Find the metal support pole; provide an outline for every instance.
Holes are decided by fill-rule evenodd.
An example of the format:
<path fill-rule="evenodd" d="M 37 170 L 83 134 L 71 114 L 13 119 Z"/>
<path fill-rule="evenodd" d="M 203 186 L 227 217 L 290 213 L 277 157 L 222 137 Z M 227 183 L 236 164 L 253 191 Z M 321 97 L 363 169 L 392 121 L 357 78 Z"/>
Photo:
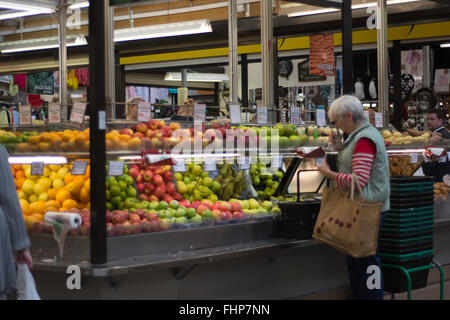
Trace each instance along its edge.
<path fill-rule="evenodd" d="M 249 104 L 248 91 L 248 65 L 247 54 L 242 54 L 241 57 L 241 77 L 242 97 L 242 107 L 247 108 L 248 108 Z"/>
<path fill-rule="evenodd" d="M 274 101 L 273 64 L 273 48 L 274 43 L 273 38 L 273 15 L 272 0 L 261 0 L 261 45 L 262 57 L 263 77 L 262 100 L 262 104 L 270 110 L 275 108 L 273 101 Z M 268 111 L 268 122 L 273 124 L 276 120 L 276 111 Z"/>
<path fill-rule="evenodd" d="M 61 5 L 58 11 L 59 21 L 58 29 L 59 39 L 59 88 L 60 102 L 62 114 L 62 121 L 64 122 L 68 120 L 68 114 L 67 110 L 68 106 L 67 74 L 67 48 L 66 31 L 67 9 L 68 7 L 66 1 L 62 1 Z"/>
<path fill-rule="evenodd" d="M 342 7 L 342 24 L 343 50 L 342 54 L 343 68 L 343 94 L 354 94 L 353 73 L 352 40 L 352 17 L 351 0 L 343 0 Z"/>
<path fill-rule="evenodd" d="M 389 122 L 389 108 L 388 85 L 388 53 L 387 30 L 387 15 L 386 0 L 377 0 L 377 37 L 378 81 L 379 110 L 383 116 L 383 127 L 387 129 Z"/>
<path fill-rule="evenodd" d="M 101 265 L 107 262 L 106 207 L 106 162 L 105 129 L 106 110 L 105 106 L 106 102 L 106 85 L 104 79 L 106 64 L 106 55 L 105 40 L 106 36 L 105 29 L 105 2 L 109 4 L 109 1 L 92 1 L 89 8 L 89 60 L 90 82 L 89 106 L 88 110 L 90 118 L 90 134 L 91 194 L 91 224 L 90 251 L 91 265 Z"/>
<path fill-rule="evenodd" d="M 182 69 L 182 74 L 181 72 L 182 80 L 182 86 L 183 88 L 187 88 L 187 69 Z"/>
<path fill-rule="evenodd" d="M 114 8 L 109 6 L 109 1 L 104 1 L 105 9 L 105 37 L 106 59 L 105 81 L 106 87 L 106 98 L 109 103 L 106 107 L 107 115 L 107 119 L 113 120 L 116 118 L 115 103 L 115 62 L 114 39 Z"/>
<path fill-rule="evenodd" d="M 394 93 L 393 97 L 394 105 L 394 123 L 393 123 L 397 130 L 401 131 L 402 123 L 402 111 L 403 101 L 401 97 L 401 53 L 400 42 L 401 41 L 397 40 L 393 42 L 392 59 L 392 65 L 394 80 Z"/>
<path fill-rule="evenodd" d="M 432 79 L 431 58 L 431 50 L 429 45 L 425 46 L 423 46 L 423 62 L 424 60 L 423 67 L 423 87 L 427 88 L 431 88 Z"/>
<path fill-rule="evenodd" d="M 237 12 L 237 0 L 229 0 L 228 3 L 228 31 L 229 53 L 229 68 L 230 102 L 229 100 L 230 105 L 238 105 L 238 57 L 237 53 L 238 41 L 238 35 Z"/>

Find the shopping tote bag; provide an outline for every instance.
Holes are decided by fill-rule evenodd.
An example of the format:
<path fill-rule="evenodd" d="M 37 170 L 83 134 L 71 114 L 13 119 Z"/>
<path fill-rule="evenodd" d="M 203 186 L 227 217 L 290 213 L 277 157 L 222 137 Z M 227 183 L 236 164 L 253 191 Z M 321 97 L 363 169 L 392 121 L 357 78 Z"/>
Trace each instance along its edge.
<path fill-rule="evenodd" d="M 354 184 L 356 177 L 353 173 L 351 191 L 349 192 L 334 188 L 325 188 L 322 197 L 321 208 L 314 229 L 313 238 L 317 239 L 333 247 L 342 252 L 355 258 L 359 258 L 369 256 L 376 253 L 382 203 L 358 198 L 354 196 Z"/>

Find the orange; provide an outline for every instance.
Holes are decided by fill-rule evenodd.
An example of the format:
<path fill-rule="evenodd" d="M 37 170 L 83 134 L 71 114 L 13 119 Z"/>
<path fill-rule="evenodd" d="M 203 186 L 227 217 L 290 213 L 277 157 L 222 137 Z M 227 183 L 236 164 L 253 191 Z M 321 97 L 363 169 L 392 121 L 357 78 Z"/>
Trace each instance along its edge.
<path fill-rule="evenodd" d="M 60 202 L 56 200 L 50 200 L 45 203 L 45 207 L 46 209 L 51 208 L 55 208 L 59 209 L 61 206 Z"/>
<path fill-rule="evenodd" d="M 68 144 L 64 142 L 63 142 L 60 147 L 61 147 L 61 151 L 65 152 L 69 151 L 68 146 Z"/>
<path fill-rule="evenodd" d="M 82 203 L 86 203 L 90 202 L 90 194 L 88 190 L 84 187 L 82 187 L 79 196 L 79 198 Z"/>
<path fill-rule="evenodd" d="M 90 209 L 91 203 L 89 203 L 91 202 L 87 203 L 86 208 Z"/>
<path fill-rule="evenodd" d="M 52 138 L 52 134 L 48 132 L 44 132 L 40 135 L 41 137 L 41 142 L 50 142 Z"/>
<path fill-rule="evenodd" d="M 90 165 L 88 165 L 86 170 L 85 177 L 90 178 Z"/>
<path fill-rule="evenodd" d="M 13 164 L 12 167 L 17 170 L 22 170 L 23 168 L 21 164 Z"/>
<path fill-rule="evenodd" d="M 140 148 L 141 146 L 141 140 L 137 137 L 135 137 L 131 139 L 128 143 L 128 147 L 131 149 L 135 150 Z"/>
<path fill-rule="evenodd" d="M 65 142 L 69 142 L 69 141 L 74 139 L 74 135 L 71 133 L 65 131 L 62 137 L 63 141 Z"/>
<path fill-rule="evenodd" d="M 70 173 L 69 173 L 64 177 L 64 181 L 66 185 L 73 181 L 76 177 L 77 176 L 74 176 Z"/>
<path fill-rule="evenodd" d="M 38 146 L 38 151 L 42 151 L 44 152 L 49 151 L 51 146 L 49 142 L 40 142 Z"/>
<path fill-rule="evenodd" d="M 57 212 L 61 209 L 58 207 L 48 207 L 44 209 L 45 214 L 47 212 Z"/>
<path fill-rule="evenodd" d="M 78 195 L 80 192 L 81 188 L 81 184 L 77 183 L 76 183 L 73 181 L 69 183 L 64 187 L 71 193 L 72 196 L 78 196 Z"/>
<path fill-rule="evenodd" d="M 60 189 L 54 188 L 49 188 L 47 192 L 48 198 L 52 200 L 56 200 L 56 196 L 59 190 Z"/>
<path fill-rule="evenodd" d="M 119 136 L 119 140 L 123 141 L 127 141 L 131 140 L 131 136 L 126 134 L 120 134 Z"/>
<path fill-rule="evenodd" d="M 33 217 L 38 221 L 43 221 L 43 217 L 44 218 L 42 214 L 36 213 L 34 214 L 32 214 L 31 217 Z"/>
<path fill-rule="evenodd" d="M 89 192 L 90 192 L 90 178 L 88 178 L 85 182 L 83 187 Z"/>
<path fill-rule="evenodd" d="M 68 209 L 76 208 L 78 204 L 75 200 L 71 199 L 68 199 L 63 202 L 63 208 Z"/>
<path fill-rule="evenodd" d="M 23 170 L 21 169 L 16 169 L 15 176 L 17 178 L 25 177 L 25 174 Z"/>
<path fill-rule="evenodd" d="M 85 204 L 81 203 L 78 203 L 76 207 L 76 208 L 80 209 L 84 209 L 85 208 Z"/>
<path fill-rule="evenodd" d="M 35 136 L 31 136 L 28 141 L 29 141 L 29 143 L 33 144 L 37 144 L 39 143 L 41 139 L 39 135 Z"/>
<path fill-rule="evenodd" d="M 90 147 L 90 141 L 85 141 L 82 148 L 82 151 L 89 151 Z"/>
<path fill-rule="evenodd" d="M 39 201 L 32 202 L 29 206 L 29 213 L 31 214 L 38 213 L 42 214 L 45 208 L 45 202 L 43 201 L 37 200 Z"/>
<path fill-rule="evenodd" d="M 21 188 L 23 184 L 26 179 L 25 177 L 19 177 L 21 178 L 16 178 L 15 180 L 16 184 L 16 188 L 20 189 Z"/>
<path fill-rule="evenodd" d="M 81 187 L 82 186 L 83 186 L 86 179 L 84 176 L 76 176 L 74 180 L 72 181 L 78 184 L 81 184 L 80 189 Z"/>
<path fill-rule="evenodd" d="M 56 195 L 56 200 L 60 202 L 61 203 L 68 199 L 71 199 L 72 195 L 71 194 L 68 190 L 64 188 L 64 189 L 59 190 L 57 194 Z"/>
<path fill-rule="evenodd" d="M 20 204 L 22 209 L 22 213 L 25 215 L 28 215 L 29 213 L 29 204 L 27 200 L 23 199 L 19 199 Z"/>

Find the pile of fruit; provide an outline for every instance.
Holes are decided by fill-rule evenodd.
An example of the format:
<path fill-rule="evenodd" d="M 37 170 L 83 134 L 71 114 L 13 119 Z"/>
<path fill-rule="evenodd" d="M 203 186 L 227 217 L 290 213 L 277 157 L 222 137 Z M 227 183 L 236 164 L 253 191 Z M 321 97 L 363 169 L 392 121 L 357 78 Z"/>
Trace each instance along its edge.
<path fill-rule="evenodd" d="M 414 172 L 421 164 L 423 160 L 423 156 L 418 154 L 418 159 L 417 163 L 411 164 L 411 155 L 388 155 L 389 162 L 390 176 L 411 176 Z"/>
<path fill-rule="evenodd" d="M 392 132 L 389 130 L 382 130 L 381 133 L 382 137 L 393 145 L 397 145 L 420 144 L 424 144 L 424 145 L 428 143 L 430 137 L 430 133 L 426 132 L 422 134 L 419 136 L 414 137 L 410 135 L 406 132 L 402 133 L 398 132 Z"/>
<path fill-rule="evenodd" d="M 217 194 L 220 199 L 227 201 L 233 198 L 239 198 L 242 193 L 243 193 L 245 185 L 243 174 L 242 170 L 236 171 L 232 164 L 218 164 L 219 174 L 214 181 L 215 183 L 220 185 L 220 188 Z"/>
<path fill-rule="evenodd" d="M 89 128 L 82 131 L 74 130 L 54 131 L 56 132 L 29 133 L 25 132 L 18 137 L 23 141 L 16 144 L 16 151 L 21 152 L 60 152 L 81 151 L 85 152 L 89 151 Z"/>
<path fill-rule="evenodd" d="M 450 192 L 450 186 L 443 182 L 437 182 L 439 183 L 434 183 L 434 193 L 435 199 L 442 200 L 447 200 L 449 199 L 448 195 Z"/>
<path fill-rule="evenodd" d="M 86 175 L 77 175 L 75 176 L 71 174 L 71 165 L 49 165 L 45 166 L 43 176 L 37 176 L 31 175 L 31 165 L 11 165 L 19 200 L 28 230 L 30 230 L 33 224 L 43 220 L 43 215 L 48 211 L 63 211 L 77 209 L 85 209 L 90 208 L 90 167 L 87 166 Z"/>
<path fill-rule="evenodd" d="M 209 175 L 209 173 L 203 170 L 203 165 L 190 163 L 186 165 L 187 172 L 176 172 L 174 175 L 176 182 L 176 187 L 183 199 L 187 199 L 191 202 L 202 200 L 208 200 L 214 203 L 219 199 L 218 195 L 222 187 L 218 181 L 214 181 Z"/>
<path fill-rule="evenodd" d="M 250 171 L 250 175 L 252 179 L 253 185 L 257 193 L 258 197 L 263 198 L 268 198 L 272 197 L 280 182 L 283 177 L 283 171 L 279 169 L 274 173 L 271 173 L 271 169 L 267 168 L 266 164 L 259 162 L 256 164 L 251 165 Z"/>
<path fill-rule="evenodd" d="M 134 180 L 128 173 L 128 167 L 124 165 L 123 175 L 115 177 L 116 176 L 111 176 L 107 177 L 106 184 L 106 207 L 108 210 L 123 209 L 128 209 L 139 208 L 141 205 L 137 197 L 137 193 L 136 189 L 133 185 Z"/>

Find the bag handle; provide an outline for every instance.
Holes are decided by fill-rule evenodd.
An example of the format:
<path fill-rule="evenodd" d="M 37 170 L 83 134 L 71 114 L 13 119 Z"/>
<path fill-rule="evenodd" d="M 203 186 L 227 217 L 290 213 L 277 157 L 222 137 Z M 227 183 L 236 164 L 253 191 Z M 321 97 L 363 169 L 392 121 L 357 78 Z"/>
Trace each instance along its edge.
<path fill-rule="evenodd" d="M 359 192 L 362 199 L 365 200 L 365 198 L 361 189 L 358 182 L 356 182 L 357 177 L 356 176 L 355 172 L 352 172 L 351 177 L 352 177 L 351 188 L 351 200 L 354 200 L 354 193 L 355 185 L 356 183 Z"/>

